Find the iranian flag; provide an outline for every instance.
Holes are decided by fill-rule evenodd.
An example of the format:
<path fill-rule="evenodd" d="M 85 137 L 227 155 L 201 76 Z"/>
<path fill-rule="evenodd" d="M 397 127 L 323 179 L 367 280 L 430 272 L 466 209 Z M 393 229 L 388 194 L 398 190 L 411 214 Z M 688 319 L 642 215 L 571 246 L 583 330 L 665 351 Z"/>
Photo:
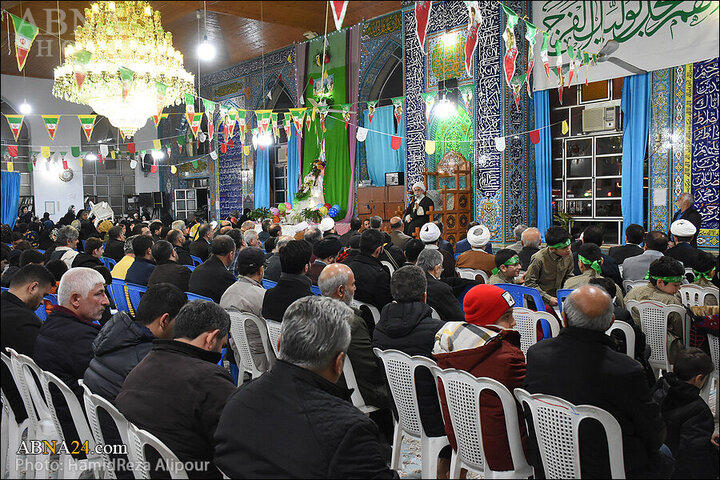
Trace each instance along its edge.
<path fill-rule="evenodd" d="M 15 141 L 17 141 L 20 132 L 23 124 L 24 115 L 4 114 L 7 120 L 13 134 Z"/>
<path fill-rule="evenodd" d="M 120 74 L 122 85 L 122 94 L 123 100 L 125 100 L 133 83 L 134 79 L 134 71 L 122 66 L 118 68 Z"/>
<path fill-rule="evenodd" d="M 34 40 L 38 33 L 38 27 L 10 13 L 12 19 L 15 32 L 15 39 L 16 57 L 19 70 L 22 71 L 26 62 L 27 56 Z"/>
<path fill-rule="evenodd" d="M 94 129 L 95 122 L 97 115 L 78 115 L 82 128 L 86 136 L 88 142 L 90 142 L 91 136 Z"/>
<path fill-rule="evenodd" d="M 60 118 L 60 115 L 42 115 L 42 117 L 50 137 L 53 142 L 56 133 Z"/>
<path fill-rule="evenodd" d="M 235 125 L 238 120 L 240 113 L 241 112 L 235 109 L 231 109 L 228 113 L 228 120 L 225 126 L 226 132 L 226 136 L 225 140 L 226 142 L 230 140 L 234 133 Z M 244 137 L 245 127 L 245 111 L 241 109 L 242 115 L 240 125 L 242 134 Z"/>
<path fill-rule="evenodd" d="M 154 123 L 157 128 L 159 124 L 159 122 L 163 119 L 164 119 L 168 118 L 169 114 L 167 113 L 162 113 L 158 115 L 154 115 L 150 118 L 152 118 Z"/>
<path fill-rule="evenodd" d="M 196 139 L 200 128 L 203 115 L 203 113 L 186 113 L 186 117 L 189 125 Z"/>

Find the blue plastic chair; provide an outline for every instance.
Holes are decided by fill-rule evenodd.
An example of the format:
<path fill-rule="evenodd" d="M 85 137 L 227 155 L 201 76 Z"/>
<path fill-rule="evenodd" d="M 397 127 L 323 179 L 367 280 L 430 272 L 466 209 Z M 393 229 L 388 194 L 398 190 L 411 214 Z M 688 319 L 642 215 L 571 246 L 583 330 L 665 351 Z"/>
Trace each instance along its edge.
<path fill-rule="evenodd" d="M 39 306 L 34 312 L 37 317 L 42 321 L 45 321 L 47 318 L 47 310 L 46 310 L 44 302 L 42 302 Z"/>
<path fill-rule="evenodd" d="M 113 278 L 112 283 L 108 285 L 108 289 L 116 308 L 120 311 L 124 311 L 130 313 L 130 309 L 127 298 L 126 293 L 125 282 L 119 279 Z"/>
<path fill-rule="evenodd" d="M 264 279 L 262 281 L 262 285 L 265 289 L 269 289 L 275 287 L 277 284 L 277 282 L 272 281 Z"/>
<path fill-rule="evenodd" d="M 311 288 L 311 292 L 315 295 L 319 296 L 321 295 L 321 291 L 319 287 L 320 286 L 312 285 Z"/>
<path fill-rule="evenodd" d="M 569 296 L 573 289 L 561 289 L 557 290 L 556 296 L 560 313 L 562 314 L 563 308 L 563 302 L 567 296 Z"/>
<path fill-rule="evenodd" d="M 190 265 L 183 265 L 186 267 L 191 271 L 194 271 L 195 267 L 196 268 L 193 264 L 192 266 Z"/>
<path fill-rule="evenodd" d="M 496 285 L 511 294 L 517 306 L 528 308 L 530 308 L 526 301 L 526 296 L 529 296 L 534 302 L 536 311 L 546 311 L 546 306 L 538 290 L 521 285 L 501 283 Z M 552 338 L 552 332 L 549 325 L 546 321 L 541 320 L 541 324 L 543 332 L 543 338 Z"/>
<path fill-rule="evenodd" d="M 37 251 L 43 254 L 45 253 L 45 250 L 41 249 L 36 249 Z"/>
<path fill-rule="evenodd" d="M 146 292 L 147 288 L 146 286 L 138 285 L 130 283 L 126 283 L 126 286 L 131 308 L 132 308 L 131 314 L 134 316 L 139 306 L 142 295 Z"/>
<path fill-rule="evenodd" d="M 194 263 L 194 265 L 195 267 L 202 264 L 203 262 L 201 258 L 196 256 L 190 255 L 192 256 L 190 256 Z"/>
<path fill-rule="evenodd" d="M 199 300 L 203 300 L 207 301 L 214 302 L 214 300 L 208 297 L 189 292 L 185 292 L 189 302 L 190 301 Z"/>
<path fill-rule="evenodd" d="M 113 259 L 103 256 L 101 256 L 100 259 L 104 265 L 106 267 L 110 270 L 112 270 L 116 264 L 117 262 Z"/>

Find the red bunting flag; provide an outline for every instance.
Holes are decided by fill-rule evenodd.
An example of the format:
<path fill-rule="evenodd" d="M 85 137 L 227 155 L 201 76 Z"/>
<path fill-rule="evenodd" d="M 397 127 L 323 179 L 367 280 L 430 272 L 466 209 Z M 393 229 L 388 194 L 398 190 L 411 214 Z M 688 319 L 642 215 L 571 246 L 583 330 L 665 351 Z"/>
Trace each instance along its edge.
<path fill-rule="evenodd" d="M 432 1 L 416 1 L 415 4 L 416 28 L 416 35 L 422 51 L 424 54 L 424 45 L 427 29 L 429 17 L 432 5 Z"/>
<path fill-rule="evenodd" d="M 539 129 L 535 129 L 537 130 L 530 131 L 529 134 L 530 139 L 533 144 L 537 145 L 540 141 L 540 136 Z"/>
<path fill-rule="evenodd" d="M 9 145 L 8 148 L 8 154 L 12 157 L 14 158 L 18 156 L 18 146 L 16 145 Z"/>
<path fill-rule="evenodd" d="M 398 136 L 393 135 L 391 141 L 391 148 L 394 150 L 398 150 L 401 146 L 402 138 Z"/>
<path fill-rule="evenodd" d="M 151 165 L 151 173 L 156 173 L 158 168 L 157 165 Z"/>
<path fill-rule="evenodd" d="M 225 143 L 221 143 L 223 144 L 220 144 L 220 149 L 221 153 L 225 154 L 227 151 L 227 147 L 229 146 Z"/>
<path fill-rule="evenodd" d="M 234 148 L 234 146 L 235 146 L 233 141 L 231 137 L 227 143 L 227 146 L 230 148 Z"/>
<path fill-rule="evenodd" d="M 349 2 L 350 1 L 330 1 L 331 7 L 336 28 L 336 30 L 340 30 L 346 14 Z"/>
<path fill-rule="evenodd" d="M 129 153 L 134 154 L 136 150 L 135 147 L 135 143 L 128 143 L 127 145 Z"/>
<path fill-rule="evenodd" d="M 68 170 L 68 162 L 63 157 L 62 161 L 62 165 L 64 170 Z"/>

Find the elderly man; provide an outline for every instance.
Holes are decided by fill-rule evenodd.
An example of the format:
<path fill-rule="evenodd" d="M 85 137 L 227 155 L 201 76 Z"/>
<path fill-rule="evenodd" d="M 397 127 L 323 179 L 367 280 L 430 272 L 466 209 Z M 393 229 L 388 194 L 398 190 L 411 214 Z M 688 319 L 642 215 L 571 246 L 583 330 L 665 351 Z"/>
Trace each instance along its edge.
<path fill-rule="evenodd" d="M 235 392 L 230 398 L 221 416 L 216 435 L 215 462 L 224 474 L 232 478 L 276 477 L 311 478 L 392 478 L 396 473 L 387 467 L 375 424 L 349 402 L 350 392 L 336 384 L 342 373 L 344 359 L 351 340 L 350 318 L 352 310 L 339 301 L 329 298 L 312 296 L 294 301 L 283 318 L 280 357 L 273 369 Z"/>
<path fill-rule="evenodd" d="M 74 257 L 79 253 L 75 250 L 79 241 L 79 232 L 74 227 L 67 225 L 60 228 L 55 242 L 57 246 L 51 255 L 48 261 L 61 260 L 65 262 L 68 268 L 72 268 L 72 264 Z"/>
<path fill-rule="evenodd" d="M 212 241 L 213 227 L 209 224 L 202 224 L 197 231 L 198 238 L 190 244 L 189 249 L 190 255 L 198 257 L 204 262 L 210 255 L 210 246 Z"/>
<path fill-rule="evenodd" d="M 657 405 L 652 402 L 642 365 L 625 354 L 614 350 L 612 340 L 605 333 L 614 320 L 612 299 L 603 289 L 589 284 L 574 291 L 564 302 L 563 315 L 564 328 L 557 337 L 545 340 L 530 347 L 527 353 L 527 370 L 523 388 L 530 392 L 557 396 L 577 405 L 594 405 L 607 411 L 617 420 L 622 431 L 625 472 L 628 478 L 645 477 L 667 478 L 658 468 L 662 463 L 657 452 L 664 440 L 665 428 Z M 580 428 L 581 477 L 586 478 L 610 478 L 607 444 L 604 432 L 597 422 L 583 422 Z M 538 463 L 534 465 L 537 473 L 543 467 Z"/>
<path fill-rule="evenodd" d="M 663 257 L 668 247 L 669 240 L 666 234 L 659 231 L 651 231 L 646 234 L 645 239 L 644 252 L 640 255 L 635 256 L 625 259 L 622 265 L 623 269 L 623 280 L 640 280 L 644 279 L 649 269 L 650 264 L 659 258 Z"/>
<path fill-rule="evenodd" d="M 522 242 L 522 233 L 530 227 L 524 224 L 519 224 L 513 230 L 516 242 L 506 247 L 507 248 L 519 253 L 523 247 Z"/>
<path fill-rule="evenodd" d="M 495 266 L 495 259 L 494 255 L 486 253 L 484 249 L 490 238 L 490 231 L 485 225 L 479 225 L 468 231 L 467 237 L 472 249 L 463 253 L 457 258 L 456 264 L 457 268 L 468 268 L 485 271 L 490 276 Z"/>
<path fill-rule="evenodd" d="M 665 252 L 665 255 L 674 258 L 682 263 L 685 268 L 696 268 L 700 250 L 691 245 L 691 240 L 694 238 L 697 231 L 695 226 L 689 221 L 684 219 L 680 219 L 673 222 L 671 226 L 671 231 L 675 244 Z"/>
<path fill-rule="evenodd" d="M 220 306 L 208 301 L 192 301 L 183 306 L 175 318 L 172 340 L 155 340 L 151 352 L 129 373 L 116 400 L 116 406 L 129 421 L 155 435 L 171 449 L 182 462 L 192 462 L 192 468 L 186 468 L 190 478 L 219 478 L 220 474 L 212 463 L 215 444 L 213 440 L 220 416 L 228 398 L 235 389 L 234 381 L 225 369 L 217 365 L 230 328 L 230 317 Z"/>
<path fill-rule="evenodd" d="M 425 243 L 425 249 L 439 250 L 443 258 L 442 267 L 442 277 L 447 278 L 456 277 L 457 275 L 455 269 L 456 266 L 454 256 L 449 251 L 439 248 L 439 241 L 441 237 L 441 232 L 438 226 L 433 222 L 429 222 L 424 225 L 420 231 L 420 239 Z"/>
<path fill-rule="evenodd" d="M 290 236 L 281 236 L 276 238 L 276 243 L 272 250 L 272 254 L 269 256 L 266 255 L 267 263 L 264 274 L 265 279 L 276 282 L 279 280 L 281 273 L 281 266 L 280 262 L 279 251 L 291 241 L 294 238 Z"/>
<path fill-rule="evenodd" d="M 243 239 L 246 246 L 251 247 L 260 247 L 260 243 L 259 237 L 257 231 L 253 230 L 248 230 L 243 233 Z"/>
<path fill-rule="evenodd" d="M 435 249 L 425 249 L 419 254 L 416 265 L 422 269 L 426 276 L 427 288 L 427 304 L 433 307 L 443 321 L 463 321 L 464 315 L 450 285 L 440 280 L 442 275 L 443 267 L 442 263 L 443 257 L 440 251 Z"/>
<path fill-rule="evenodd" d="M 390 237 L 393 244 L 404 250 L 406 243 L 412 238 L 404 233 L 403 232 L 404 224 L 401 218 L 396 216 L 390 219 Z"/>
<path fill-rule="evenodd" d="M 231 264 L 234 258 L 236 248 L 235 243 L 232 238 L 226 235 L 218 235 L 212 242 L 212 256 L 202 264 L 196 267 L 190 276 L 189 287 L 190 292 L 210 298 L 218 304 L 224 292 L 236 281 L 234 275 L 228 271 L 227 267 Z"/>
<path fill-rule="evenodd" d="M 409 204 L 404 213 L 404 220 L 406 224 L 405 229 L 405 234 L 412 236 L 414 235 L 416 228 L 420 228 L 430 221 L 429 211 L 434 205 L 434 201 L 425 195 L 426 191 L 425 185 L 421 182 L 416 182 L 412 188 L 413 193 L 415 197 L 414 201 Z"/>
<path fill-rule="evenodd" d="M 518 255 L 521 263 L 522 270 L 525 271 L 529 268 L 532 256 L 540 250 L 542 240 L 540 231 L 536 227 L 531 227 L 522 232 L 521 239 L 522 247 Z"/>
<path fill-rule="evenodd" d="M 702 216 L 697 210 L 693 208 L 694 200 L 694 196 L 690 193 L 687 192 L 680 195 L 676 202 L 678 209 L 675 213 L 672 220 L 674 222 L 679 219 L 683 219 L 688 221 L 694 225 L 697 233 L 700 230 L 702 222 Z M 694 235 L 690 244 L 697 249 L 697 235 Z"/>
<path fill-rule="evenodd" d="M 62 277 L 57 290 L 58 303 L 39 330 L 34 349 L 33 358 L 39 367 L 54 374 L 73 390 L 78 397 L 82 399 L 82 390 L 76 381 L 82 378 L 93 356 L 92 345 L 100 329 L 98 323 L 109 303 L 105 293 L 104 277 L 97 270 L 83 267 L 69 269 Z M 74 425 L 65 401 L 58 394 L 57 399 L 53 395 L 53 400 L 67 441 L 73 439 Z"/>

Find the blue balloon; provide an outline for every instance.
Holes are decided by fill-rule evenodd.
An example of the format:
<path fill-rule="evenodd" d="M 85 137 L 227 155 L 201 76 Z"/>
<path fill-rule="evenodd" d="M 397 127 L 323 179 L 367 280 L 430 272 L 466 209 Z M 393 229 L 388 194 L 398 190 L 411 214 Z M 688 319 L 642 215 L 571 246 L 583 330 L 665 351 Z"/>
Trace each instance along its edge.
<path fill-rule="evenodd" d="M 340 207 L 339 204 L 335 204 L 331 207 L 333 208 L 338 212 L 340 211 Z"/>
<path fill-rule="evenodd" d="M 317 204 L 315 208 L 318 209 L 322 207 L 323 206 L 325 205 L 321 203 L 320 203 L 318 204 Z"/>

